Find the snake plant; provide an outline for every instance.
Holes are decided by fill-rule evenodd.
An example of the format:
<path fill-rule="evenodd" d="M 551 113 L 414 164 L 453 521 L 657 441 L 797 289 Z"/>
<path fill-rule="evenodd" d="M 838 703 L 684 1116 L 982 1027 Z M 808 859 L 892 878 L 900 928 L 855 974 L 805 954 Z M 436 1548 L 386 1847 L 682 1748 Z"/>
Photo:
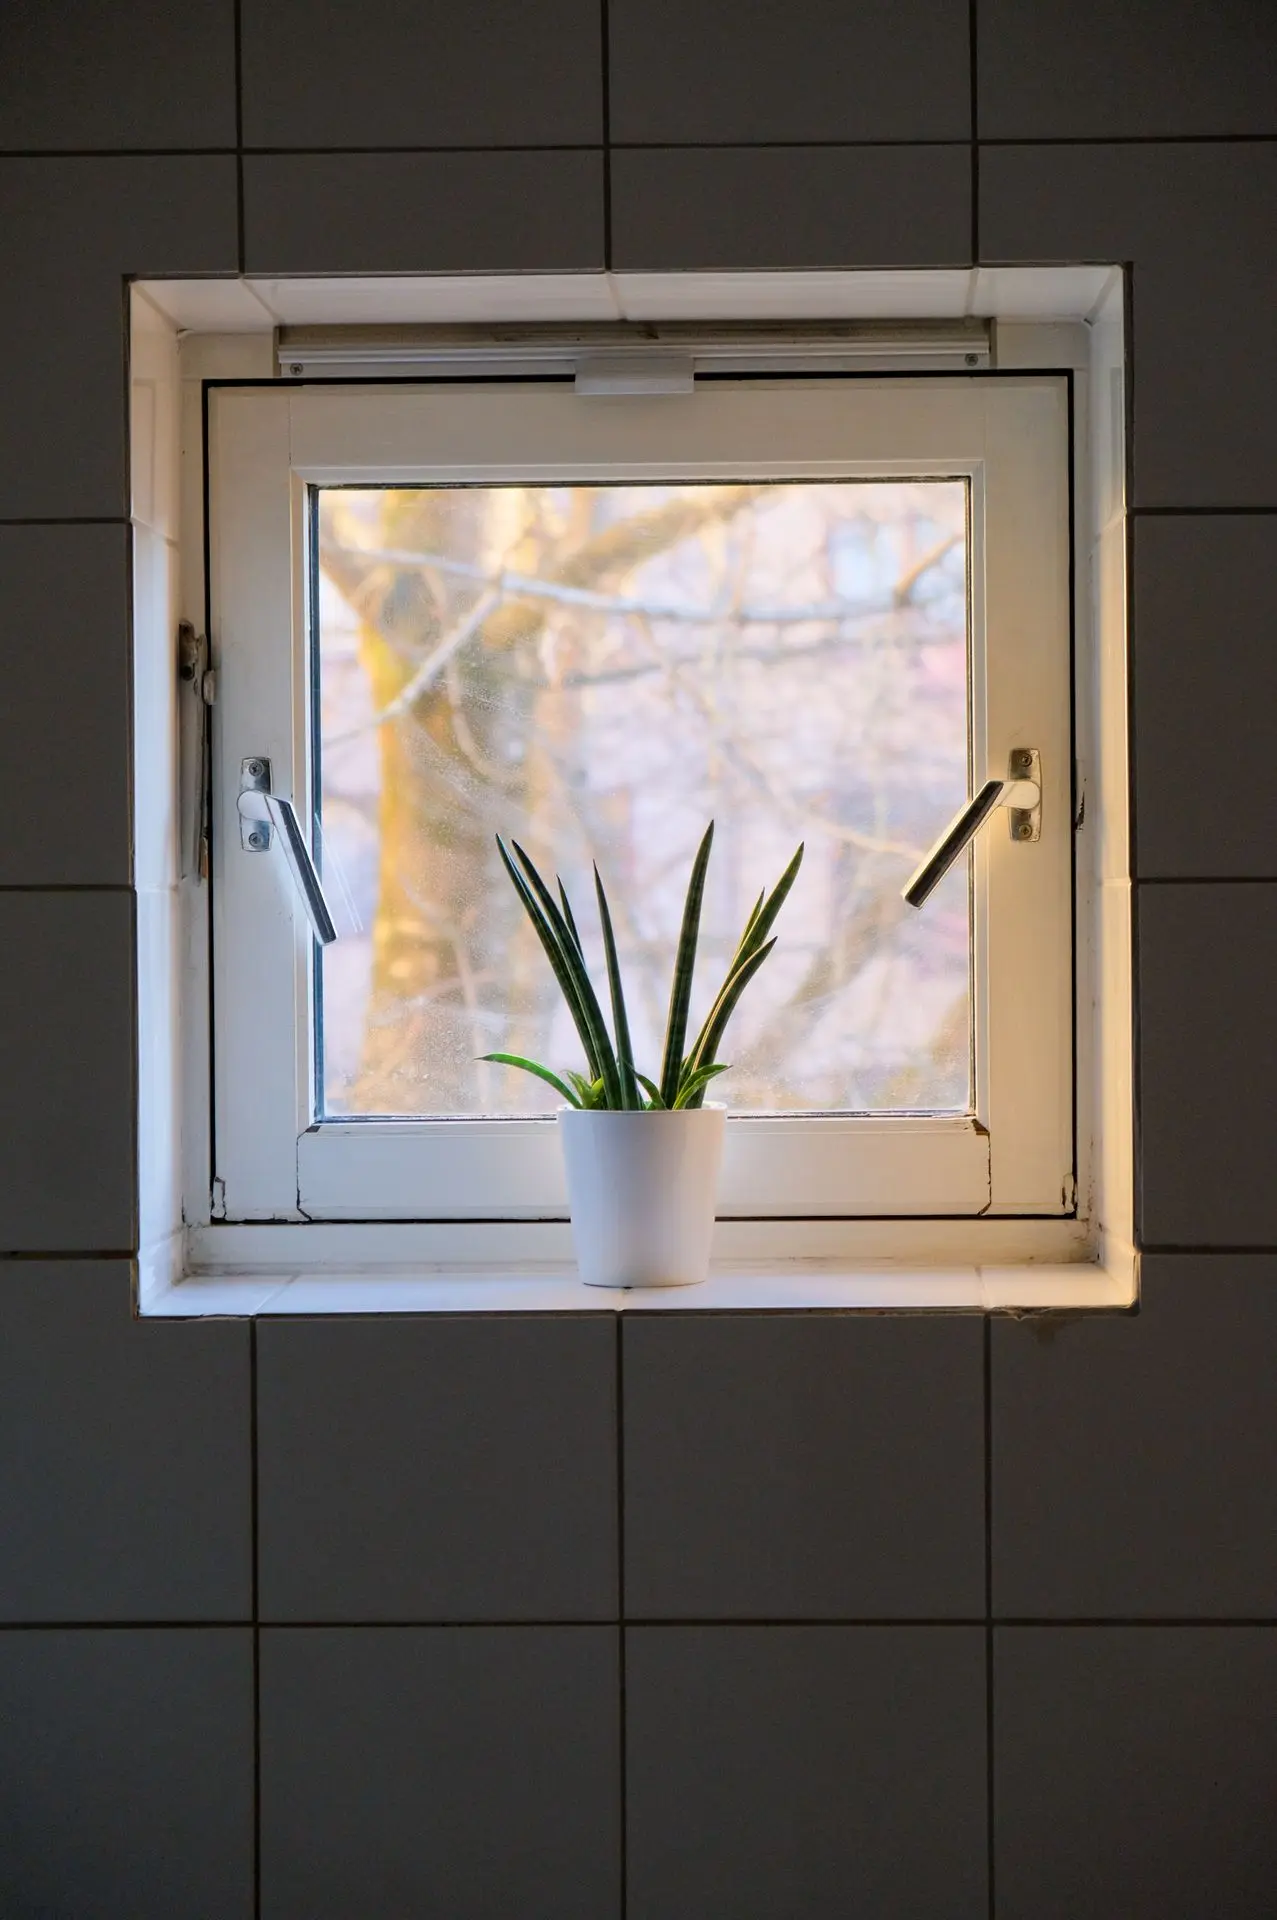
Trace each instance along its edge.
<path fill-rule="evenodd" d="M 574 913 L 562 881 L 556 876 L 557 899 L 524 849 L 515 841 L 509 850 L 499 834 L 496 841 L 504 867 L 534 928 L 572 1016 L 585 1054 L 586 1072 L 568 1070 L 561 1076 L 541 1063 L 506 1051 L 485 1054 L 483 1060 L 519 1068 L 550 1084 L 572 1108 L 612 1110 L 668 1110 L 701 1107 L 709 1083 L 728 1068 L 716 1058 L 724 1032 L 746 986 L 763 965 L 776 943 L 770 932 L 801 865 L 804 850 L 801 844 L 774 889 L 761 894 L 749 917 L 723 983 L 699 1032 L 688 1047 L 687 1030 L 704 889 L 714 829 L 711 821 L 700 844 L 689 881 L 675 963 L 659 1081 L 639 1072 L 633 1062 L 629 1026 L 610 911 L 597 865 L 594 874 L 612 1016 L 611 1034 L 589 975 Z"/>

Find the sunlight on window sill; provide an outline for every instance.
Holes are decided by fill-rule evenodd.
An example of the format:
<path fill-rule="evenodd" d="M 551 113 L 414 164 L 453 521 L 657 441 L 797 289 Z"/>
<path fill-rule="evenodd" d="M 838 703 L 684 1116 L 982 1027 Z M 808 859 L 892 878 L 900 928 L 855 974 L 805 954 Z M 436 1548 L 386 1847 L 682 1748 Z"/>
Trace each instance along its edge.
<path fill-rule="evenodd" d="M 1108 1264 L 930 1268 L 842 1267 L 812 1262 L 777 1264 L 764 1269 L 718 1268 L 700 1286 L 622 1290 L 589 1289 L 561 1266 L 511 1272 L 510 1268 L 426 1268 L 320 1273 L 194 1274 L 141 1291 L 141 1312 L 148 1317 L 251 1317 L 262 1315 L 594 1313 L 605 1312 L 1011 1312 L 1129 1310 L 1137 1300 L 1137 1275 L 1132 1257 Z"/>

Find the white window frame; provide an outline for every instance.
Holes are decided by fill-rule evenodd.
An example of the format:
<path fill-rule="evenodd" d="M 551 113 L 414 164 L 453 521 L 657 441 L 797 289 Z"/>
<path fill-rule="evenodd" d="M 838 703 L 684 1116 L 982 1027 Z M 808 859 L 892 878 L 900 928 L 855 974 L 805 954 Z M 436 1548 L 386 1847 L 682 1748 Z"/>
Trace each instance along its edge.
<path fill-rule="evenodd" d="M 552 1120 L 313 1122 L 310 938 L 270 860 L 241 853 L 236 800 L 240 760 L 255 753 L 270 757 L 277 791 L 310 792 L 306 488 L 342 482 L 637 477 L 963 475 L 972 485 L 972 629 L 986 643 L 973 656 L 973 776 L 1004 773 L 1012 747 L 1038 747 L 1043 775 L 1042 840 L 1015 846 L 999 816 L 978 836 L 971 860 L 977 939 L 975 1118 L 734 1118 L 730 1125 L 719 1216 L 726 1221 L 1069 1218 L 1075 1211 L 1069 445 L 1069 396 L 1064 376 L 1001 375 L 702 383 L 690 396 L 597 401 L 559 385 L 217 388 L 209 393 L 211 633 L 217 664 L 213 894 L 215 1174 L 227 1219 L 245 1221 L 548 1221 L 567 1217 Z"/>

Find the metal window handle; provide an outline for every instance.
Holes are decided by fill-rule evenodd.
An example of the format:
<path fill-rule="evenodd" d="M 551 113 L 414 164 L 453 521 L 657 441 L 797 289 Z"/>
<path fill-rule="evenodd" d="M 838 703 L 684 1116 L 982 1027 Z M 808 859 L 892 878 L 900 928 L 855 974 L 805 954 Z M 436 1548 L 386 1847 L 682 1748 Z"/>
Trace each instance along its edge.
<path fill-rule="evenodd" d="M 334 942 L 339 936 L 291 798 L 272 793 L 271 763 L 266 757 L 256 756 L 241 761 L 241 781 L 237 804 L 241 825 L 241 847 L 250 853 L 268 852 L 274 843 L 282 854 L 316 941 L 323 947 Z"/>
<path fill-rule="evenodd" d="M 988 779 L 947 826 L 903 888 L 902 897 L 908 905 L 919 909 L 992 813 L 999 808 L 1007 808 L 1010 837 L 1018 843 L 1033 842 L 1041 837 L 1041 759 L 1037 749 L 1021 748 L 1010 753 L 1006 779 Z"/>

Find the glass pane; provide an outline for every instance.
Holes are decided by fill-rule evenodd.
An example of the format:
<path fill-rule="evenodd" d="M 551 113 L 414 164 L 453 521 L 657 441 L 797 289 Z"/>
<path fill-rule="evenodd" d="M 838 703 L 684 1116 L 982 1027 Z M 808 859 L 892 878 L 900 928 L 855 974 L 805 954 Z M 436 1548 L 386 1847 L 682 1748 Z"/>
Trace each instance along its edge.
<path fill-rule="evenodd" d="M 613 908 L 639 1069 L 656 1077 L 672 959 L 689 867 L 707 820 L 717 821 L 692 1018 L 707 1011 L 755 898 L 805 839 L 806 863 L 778 924 L 779 945 L 743 1000 L 728 1035 L 725 1097 L 735 1111 L 968 1111 L 971 1099 L 970 924 L 964 864 L 918 914 L 900 902 L 901 883 L 968 789 L 967 490 L 962 479 L 875 482 L 321 489 L 316 498 L 320 582 L 316 612 L 320 810 L 330 869 L 340 864 L 361 928 L 323 953 L 320 1080 L 325 1115 L 521 1114 L 552 1111 L 554 1094 L 530 1076 L 475 1060 L 489 1050 L 517 1051 L 561 1068 L 584 1065 L 569 1017 L 495 852 L 494 834 L 518 839 L 543 869 L 564 876 L 603 992 L 590 863 L 598 861 Z"/>

